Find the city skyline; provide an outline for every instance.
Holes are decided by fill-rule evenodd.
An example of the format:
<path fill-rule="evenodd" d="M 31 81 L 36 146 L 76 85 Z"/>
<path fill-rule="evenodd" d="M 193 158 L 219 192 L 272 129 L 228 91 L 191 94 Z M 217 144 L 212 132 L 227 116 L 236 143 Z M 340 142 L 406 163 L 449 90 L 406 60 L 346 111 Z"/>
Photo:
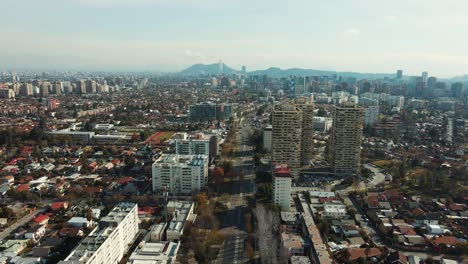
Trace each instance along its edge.
<path fill-rule="evenodd" d="M 425 70 L 431 75 L 447 78 L 468 74 L 468 51 L 464 48 L 468 42 L 464 34 L 468 26 L 464 13 L 468 8 L 468 3 L 453 0 L 445 1 L 400 0 L 377 3 L 369 0 L 323 2 L 298 0 L 286 3 L 277 1 L 206 1 L 184 0 L 173 1 L 159 0 L 101 0 L 41 1 L 23 0 L 19 1 L 5 0 L 0 5 L 1 10 L 10 10 L 0 17 L 2 41 L 0 45 L 0 69 L 105 70 L 159 71 L 166 72 L 179 71 L 195 63 L 212 63 L 222 60 L 237 70 L 244 64 L 251 71 L 270 67 L 291 68 L 309 68 L 321 70 L 390 73 L 403 68 L 405 75 L 419 75 Z"/>

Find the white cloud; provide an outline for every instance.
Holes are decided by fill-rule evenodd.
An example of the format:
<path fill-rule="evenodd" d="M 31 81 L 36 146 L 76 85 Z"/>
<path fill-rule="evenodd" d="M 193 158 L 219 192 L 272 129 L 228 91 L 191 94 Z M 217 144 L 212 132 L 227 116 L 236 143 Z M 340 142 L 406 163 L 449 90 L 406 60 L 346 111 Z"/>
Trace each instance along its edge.
<path fill-rule="evenodd" d="M 398 16 L 392 15 L 386 15 L 388 16 L 384 16 L 384 21 L 389 24 L 393 24 L 394 23 L 398 20 Z"/>
<path fill-rule="evenodd" d="M 351 37 L 357 37 L 359 36 L 361 32 L 360 29 L 353 27 L 354 28 L 350 28 L 343 32 L 344 36 Z"/>
<path fill-rule="evenodd" d="M 197 51 L 193 51 L 189 49 L 186 49 L 184 54 L 192 60 L 196 60 L 197 62 L 204 63 L 211 63 L 214 61 L 216 61 L 216 57 L 212 56 L 206 55 L 204 53 Z"/>
<path fill-rule="evenodd" d="M 92 7 L 97 8 L 139 8 L 151 6 L 173 7 L 177 7 L 204 8 L 215 8 L 227 1 L 223 0 L 74 0 L 83 5 Z"/>

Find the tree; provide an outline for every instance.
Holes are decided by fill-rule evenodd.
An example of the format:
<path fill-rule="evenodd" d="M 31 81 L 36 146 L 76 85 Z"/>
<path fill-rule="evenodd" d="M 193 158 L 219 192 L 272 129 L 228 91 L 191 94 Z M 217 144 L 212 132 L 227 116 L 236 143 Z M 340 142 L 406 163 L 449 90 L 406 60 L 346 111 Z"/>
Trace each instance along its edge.
<path fill-rule="evenodd" d="M 231 173 L 233 168 L 233 162 L 230 160 L 224 160 L 222 164 L 223 165 L 221 165 L 225 175 Z"/>
<path fill-rule="evenodd" d="M 254 230 L 252 222 L 252 214 L 249 212 L 244 215 L 245 224 L 245 228 L 246 232 L 250 234 L 251 232 L 252 234 Z"/>
<path fill-rule="evenodd" d="M 253 261 L 255 258 L 255 251 L 253 245 L 252 247 L 252 243 L 249 239 L 246 243 L 245 248 L 246 254 L 250 261 Z"/>
<path fill-rule="evenodd" d="M 352 185 L 355 193 L 357 193 L 358 189 L 359 191 L 360 183 L 358 179 L 357 176 L 353 176 L 352 181 L 353 179 Z"/>
<path fill-rule="evenodd" d="M 317 111 L 317 116 L 320 117 L 326 117 L 327 113 L 327 111 L 323 108 L 319 108 L 318 113 Z"/>
<path fill-rule="evenodd" d="M 197 205 L 198 207 L 207 205 L 208 203 L 208 197 L 206 193 L 202 192 L 203 193 L 199 193 L 196 195 L 196 199 Z"/>
<path fill-rule="evenodd" d="M 255 208 L 255 213 L 258 224 L 257 234 L 259 247 L 260 256 L 262 263 L 273 264 L 279 263 L 278 262 L 277 248 L 278 248 L 276 236 L 278 232 L 279 228 L 279 220 L 277 215 L 273 212 L 269 210 L 264 206 L 262 204 L 258 204 L 256 210 Z"/>
<path fill-rule="evenodd" d="M 13 217 L 15 215 L 12 209 L 5 206 L 0 209 L 0 217 L 9 219 Z"/>
<path fill-rule="evenodd" d="M 224 170 L 220 167 L 216 167 L 211 173 L 211 177 L 214 184 L 216 185 L 218 191 L 220 184 L 224 183 Z"/>
<path fill-rule="evenodd" d="M 86 218 L 89 222 L 90 221 L 94 218 L 93 217 L 92 211 L 89 207 L 86 212 Z"/>
<path fill-rule="evenodd" d="M 425 261 L 425 263 L 430 264 L 434 264 L 435 262 L 432 256 L 428 256 Z"/>
<path fill-rule="evenodd" d="M 325 219 L 318 217 L 317 218 L 317 227 L 321 233 L 322 234 L 326 237 L 329 233 L 331 228 L 331 224 Z"/>
<path fill-rule="evenodd" d="M 46 123 L 44 118 L 41 118 L 36 126 L 31 130 L 30 135 L 30 139 L 35 140 L 41 140 L 45 137 L 44 136 L 46 129 Z"/>

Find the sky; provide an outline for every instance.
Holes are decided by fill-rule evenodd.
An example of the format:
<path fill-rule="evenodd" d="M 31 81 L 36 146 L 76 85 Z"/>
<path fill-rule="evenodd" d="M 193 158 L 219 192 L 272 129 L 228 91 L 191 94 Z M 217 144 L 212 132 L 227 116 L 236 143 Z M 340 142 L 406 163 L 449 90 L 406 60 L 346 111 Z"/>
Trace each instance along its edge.
<path fill-rule="evenodd" d="M 196 63 L 214 63 L 220 60 L 237 70 L 245 64 L 248 71 L 272 67 L 364 72 L 390 73 L 402 68 L 405 75 L 418 75 L 424 70 L 437 77 L 449 77 L 468 74 L 468 1 L 462 0 L 0 0 L 0 70 L 28 69 L 124 70 L 177 71 Z"/>

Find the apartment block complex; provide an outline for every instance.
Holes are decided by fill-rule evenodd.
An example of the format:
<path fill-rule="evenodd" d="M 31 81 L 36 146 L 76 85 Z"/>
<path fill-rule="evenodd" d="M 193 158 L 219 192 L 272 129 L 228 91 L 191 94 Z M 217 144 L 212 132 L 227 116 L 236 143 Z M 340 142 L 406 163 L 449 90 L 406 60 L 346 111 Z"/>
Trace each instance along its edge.
<path fill-rule="evenodd" d="M 175 141 L 175 153 L 183 155 L 204 155 L 209 156 L 210 161 L 215 158 L 219 151 L 219 135 L 215 133 L 195 133 L 194 135 L 190 135 L 184 132 L 178 132 L 173 137 Z"/>
<path fill-rule="evenodd" d="M 295 100 L 295 105 L 302 111 L 303 119 L 302 125 L 301 146 L 301 156 L 300 161 L 301 165 L 308 165 L 312 158 L 313 152 L 313 128 L 314 106 L 310 98 L 300 97 Z"/>
<path fill-rule="evenodd" d="M 280 105 L 275 107 L 272 118 L 272 124 L 273 128 L 272 135 L 272 161 L 276 164 L 287 164 L 294 176 L 298 176 L 300 167 L 301 149 L 302 124 L 303 118 L 302 111 L 294 105 Z"/>
<path fill-rule="evenodd" d="M 119 263 L 122 258 L 136 238 L 139 231 L 138 206 L 134 203 L 122 202 L 112 209 L 110 213 L 99 221 L 99 225 L 85 238 L 79 244 L 64 261 L 58 263 L 71 263 L 76 264 L 80 263 L 93 264 L 97 263 L 104 264 L 110 264 Z"/>
<path fill-rule="evenodd" d="M 208 156 L 204 155 L 190 155 L 168 154 L 164 154 L 157 160 L 156 160 L 152 167 L 152 177 L 153 191 L 158 192 L 163 189 L 167 189 L 172 194 L 191 195 L 192 193 L 200 191 L 207 184 L 208 172 Z"/>
<path fill-rule="evenodd" d="M 305 98 L 297 98 L 294 104 L 279 105 L 274 108 L 272 119 L 272 159 L 275 164 L 287 164 L 290 169 L 293 176 L 298 177 L 300 166 L 308 165 L 312 157 L 313 151 L 313 143 L 312 139 L 313 133 L 313 104 Z"/>
<path fill-rule="evenodd" d="M 229 119 L 233 114 L 233 106 L 230 104 L 217 104 L 209 102 L 205 102 L 200 104 L 190 105 L 189 111 L 189 117 L 191 121 L 199 122 L 212 121 L 219 120 L 217 121 L 225 120 Z"/>
<path fill-rule="evenodd" d="M 335 106 L 332 111 L 333 121 L 332 129 L 329 148 L 329 158 L 332 170 L 336 175 L 345 176 L 357 174 L 360 167 L 360 162 L 362 134 L 363 127 L 364 109 L 354 104 L 345 104 L 340 106 Z"/>

